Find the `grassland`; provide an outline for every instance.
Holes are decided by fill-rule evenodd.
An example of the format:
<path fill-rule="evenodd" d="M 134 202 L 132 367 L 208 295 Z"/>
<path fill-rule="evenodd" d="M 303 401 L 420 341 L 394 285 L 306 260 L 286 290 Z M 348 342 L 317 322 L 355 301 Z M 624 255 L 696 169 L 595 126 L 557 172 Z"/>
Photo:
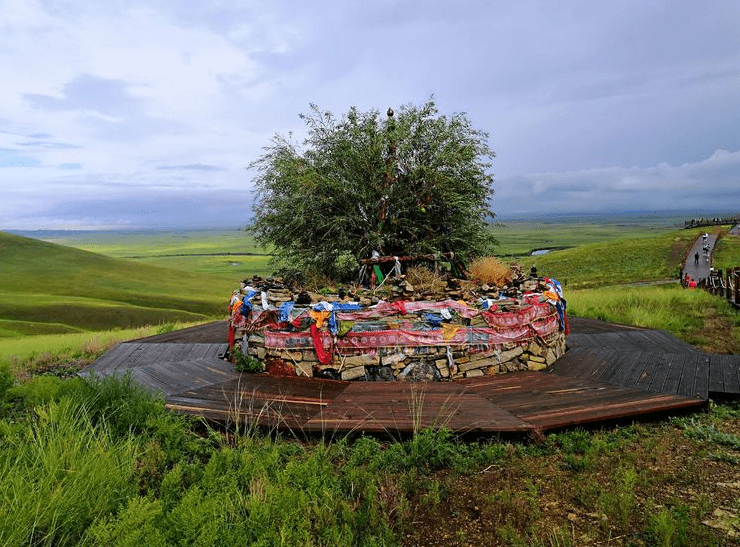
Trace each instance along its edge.
<path fill-rule="evenodd" d="M 558 250 L 596 243 L 604 243 L 622 239 L 634 240 L 675 231 L 683 222 L 682 217 L 660 217 L 645 215 L 605 217 L 594 218 L 587 216 L 556 216 L 531 220 L 513 219 L 497 221 L 492 230 L 493 236 L 499 241 L 496 251 L 496 255 L 503 258 L 519 258 L 531 255 L 534 250 Z"/>
<path fill-rule="evenodd" d="M 173 268 L 191 272 L 217 274 L 239 279 L 255 275 L 268 275 L 273 272 L 268 263 L 270 258 L 269 251 L 260 247 L 252 237 L 243 230 L 204 230 L 177 231 L 94 231 L 72 232 L 41 232 L 33 235 L 43 240 L 112 257 L 128 259 L 142 263 Z"/>
<path fill-rule="evenodd" d="M 687 250 L 698 234 L 700 230 L 674 230 L 664 233 L 636 238 L 622 238 L 603 243 L 594 243 L 582 245 L 571 249 L 550 252 L 541 256 L 520 258 L 520 261 L 527 267 L 535 264 L 539 270 L 557 278 L 571 289 L 591 288 L 610 285 L 678 279 L 680 266 Z"/>
<path fill-rule="evenodd" d="M 240 279 L 233 277 L 213 274 L 207 275 L 135 262 L 0 232 L 0 277 L 3 281 L 0 291 L 0 338 L 20 335 L 104 330 L 170 322 L 187 322 L 225 316 L 225 299 Z"/>
<path fill-rule="evenodd" d="M 718 269 L 723 269 L 740 267 L 740 235 L 725 235 L 718 240 L 714 256 L 713 266 Z"/>
<path fill-rule="evenodd" d="M 714 404 L 709 411 L 657 422 L 558 432 L 536 439 L 459 439 L 444 430 L 425 430 L 407 440 L 358 436 L 323 439 L 294 438 L 248 428 L 222 430 L 166 412 L 162 400 L 132 384 L 130 379 L 60 379 L 117 340 L 145 335 L 141 330 L 90 333 L 87 318 L 74 324 L 46 321 L 38 313 L 47 302 L 59 315 L 64 301 L 104 317 L 110 305 L 132 315 L 140 308 L 198 314 L 197 309 L 161 308 L 160 290 L 172 297 L 188 294 L 191 306 L 221 304 L 234 286 L 233 278 L 208 275 L 153 266 L 168 257 L 154 256 L 136 259 L 70 253 L 70 248 L 38 247 L 29 242 L 0 239 L 0 253 L 12 253 L 32 278 L 35 260 L 27 251 L 47 250 L 59 267 L 38 263 L 41 272 L 56 271 L 62 293 L 51 290 L 53 278 L 38 284 L 11 273 L 15 292 L 3 292 L 0 303 L 10 314 L 27 314 L 28 322 L 14 318 L 6 323 L 20 335 L 0 342 L 0 384 L 0 545 L 212 545 L 465 546 L 474 545 L 539 546 L 613 545 L 712 546 L 740 544 L 735 533 L 740 533 L 740 407 L 736 404 Z M 565 280 L 570 313 L 669 330 L 709 351 L 740 352 L 740 320 L 723 299 L 661 282 L 675 279 L 684 250 L 701 230 L 622 231 L 612 226 L 607 244 L 575 230 L 565 239 L 587 238 L 573 248 L 523 260 L 535 261 L 541 273 Z M 127 274 L 108 274 L 120 294 L 112 300 L 104 282 L 81 288 L 65 278 L 61 264 L 81 283 L 80 270 L 105 273 L 106 264 Z M 715 258 L 732 263 L 739 254 L 737 240 L 724 238 Z M 37 325 L 76 332 L 44 336 L 19 336 Z M 168 322 L 147 329 L 146 334 L 175 327 Z M 157 305 L 141 305 L 149 295 Z M 178 291 L 166 292 L 179 279 Z"/>

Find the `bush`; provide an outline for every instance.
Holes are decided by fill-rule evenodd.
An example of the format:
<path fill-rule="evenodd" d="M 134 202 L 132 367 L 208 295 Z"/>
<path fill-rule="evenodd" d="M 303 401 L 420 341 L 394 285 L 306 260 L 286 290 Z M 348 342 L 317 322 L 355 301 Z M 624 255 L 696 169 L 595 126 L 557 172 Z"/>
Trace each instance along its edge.
<path fill-rule="evenodd" d="M 493 257 L 482 257 L 473 261 L 469 267 L 471 278 L 475 282 L 483 284 L 494 285 L 500 287 L 510 283 L 512 279 L 512 270 L 507 266 L 503 264 L 497 259 Z"/>
<path fill-rule="evenodd" d="M 252 373 L 261 372 L 264 370 L 262 362 L 255 358 L 242 352 L 239 346 L 235 345 L 231 351 L 231 359 L 234 364 L 234 370 L 238 372 L 247 372 Z"/>

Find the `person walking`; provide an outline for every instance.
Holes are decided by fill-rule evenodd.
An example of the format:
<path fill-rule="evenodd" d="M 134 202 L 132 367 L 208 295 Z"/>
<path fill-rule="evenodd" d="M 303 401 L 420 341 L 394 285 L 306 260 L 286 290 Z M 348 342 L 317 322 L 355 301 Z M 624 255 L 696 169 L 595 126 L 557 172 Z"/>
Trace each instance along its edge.
<path fill-rule="evenodd" d="M 697 252 L 696 251 L 694 256 L 695 260 L 695 264 L 698 265 L 699 263 L 699 253 Z"/>

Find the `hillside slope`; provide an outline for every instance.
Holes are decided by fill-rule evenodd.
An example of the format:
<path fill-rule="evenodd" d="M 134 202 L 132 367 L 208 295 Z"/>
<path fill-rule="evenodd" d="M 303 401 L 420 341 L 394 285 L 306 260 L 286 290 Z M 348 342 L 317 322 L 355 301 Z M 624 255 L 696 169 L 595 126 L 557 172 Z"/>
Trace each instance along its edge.
<path fill-rule="evenodd" d="M 174 321 L 191 321 L 225 314 L 225 302 L 236 281 L 226 277 L 192 273 L 133 262 L 15 235 L 0 232 L 0 336 L 37 333 L 51 332 L 106 329 Z"/>

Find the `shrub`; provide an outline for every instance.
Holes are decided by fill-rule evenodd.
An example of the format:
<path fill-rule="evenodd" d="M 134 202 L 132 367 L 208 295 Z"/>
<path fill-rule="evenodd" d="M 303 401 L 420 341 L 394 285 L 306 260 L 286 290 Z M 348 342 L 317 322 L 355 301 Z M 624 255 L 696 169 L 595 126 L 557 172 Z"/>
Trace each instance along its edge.
<path fill-rule="evenodd" d="M 510 267 L 504 265 L 497 259 L 493 257 L 482 257 L 473 261 L 469 268 L 472 280 L 478 283 L 491 285 L 502 286 L 511 282 L 512 278 L 512 271 Z"/>
<path fill-rule="evenodd" d="M 234 369 L 238 372 L 247 372 L 252 373 L 261 372 L 264 370 L 262 362 L 250 355 L 243 353 L 239 346 L 235 345 L 231 351 L 231 357 L 234 364 Z"/>
<path fill-rule="evenodd" d="M 418 293 L 429 292 L 440 292 L 445 288 L 446 284 L 442 279 L 440 275 L 425 267 L 421 266 L 410 266 L 406 273 L 406 279 L 414 288 Z"/>

